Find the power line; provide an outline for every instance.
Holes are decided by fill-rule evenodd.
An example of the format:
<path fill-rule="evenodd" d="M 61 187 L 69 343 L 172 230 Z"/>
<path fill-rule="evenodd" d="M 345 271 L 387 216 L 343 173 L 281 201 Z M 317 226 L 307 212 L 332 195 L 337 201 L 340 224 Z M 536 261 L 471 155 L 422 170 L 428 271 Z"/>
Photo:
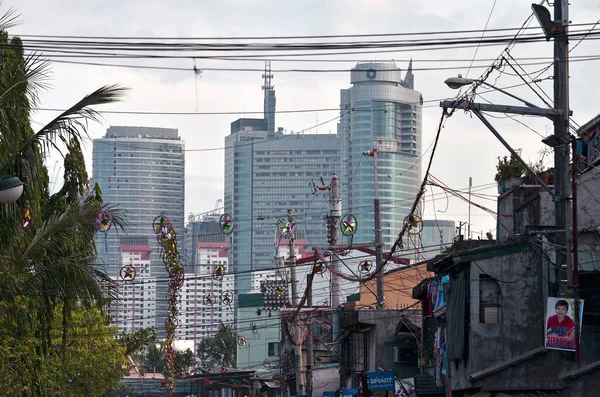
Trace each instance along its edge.
<path fill-rule="evenodd" d="M 422 35 L 452 34 L 459 33 L 479 33 L 483 30 L 474 29 L 474 30 L 433 31 L 411 32 L 387 33 L 355 34 L 321 35 L 300 35 L 278 36 L 205 36 L 189 37 L 167 36 L 100 36 L 78 35 L 50 35 L 28 34 L 15 34 L 15 36 L 26 38 L 30 37 L 51 38 L 82 39 L 87 39 L 128 40 L 154 40 L 158 41 L 171 40 L 270 40 L 314 39 L 327 38 L 347 38 L 370 37 L 388 37 L 399 36 Z M 519 31 L 524 28 L 499 28 L 487 30 L 496 32 L 505 31 Z M 580 23 L 578 24 L 570 24 L 570 26 L 589 26 L 593 23 Z M 525 29 L 539 29 L 537 27 Z"/>
<path fill-rule="evenodd" d="M 485 34 L 492 15 L 496 5 L 497 0 L 494 0 L 492 7 L 489 14 L 483 30 L 481 34 L 481 35 L 482 40 Z M 468 75 L 473 65 L 473 63 L 476 58 L 479 48 L 479 44 L 476 48 L 473 58 L 467 70 L 465 77 L 468 77 Z"/>
<path fill-rule="evenodd" d="M 164 70 L 169 71 L 175 71 L 194 72 L 193 66 L 189 67 L 156 66 L 148 65 L 119 64 L 102 62 L 71 61 L 60 59 L 51 59 L 52 63 L 89 66 L 110 67 L 134 69 Z M 282 73 L 348 73 L 351 69 L 307 69 L 293 68 L 291 69 L 275 69 L 271 72 Z M 238 68 L 216 67 L 204 67 L 196 69 L 204 72 L 208 71 L 223 72 L 261 72 L 262 68 Z M 454 65 L 450 66 L 428 67 L 413 67 L 413 72 L 420 71 L 428 71 L 451 70 L 461 69 L 465 67 L 464 65 Z M 574 62 L 595 61 L 600 59 L 600 55 L 587 55 L 571 60 Z M 522 64 L 525 66 L 546 65 L 548 62 L 541 61 L 537 62 L 529 62 Z M 468 69 L 480 69 L 487 68 L 487 65 L 473 65 L 472 61 Z M 379 71 L 375 67 L 374 71 Z M 441 61 L 445 63 L 450 61 Z M 545 68 L 539 69 L 544 70 Z"/>

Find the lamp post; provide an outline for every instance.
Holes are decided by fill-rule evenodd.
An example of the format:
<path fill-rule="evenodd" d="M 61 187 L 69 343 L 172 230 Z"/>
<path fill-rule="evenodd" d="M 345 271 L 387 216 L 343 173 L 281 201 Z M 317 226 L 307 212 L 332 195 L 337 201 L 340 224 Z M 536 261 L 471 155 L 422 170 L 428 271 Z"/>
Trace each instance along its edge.
<path fill-rule="evenodd" d="M 533 104 L 506 91 L 505 90 L 488 83 L 482 80 L 479 80 L 464 78 L 459 73 L 458 77 L 451 77 L 445 80 L 444 83 L 453 89 L 457 89 L 470 84 L 477 83 L 491 88 L 517 100 L 523 103 L 529 107 L 535 108 L 539 108 L 537 105 Z"/>
<path fill-rule="evenodd" d="M 23 183 L 18 177 L 0 176 L 0 203 L 11 203 L 15 202 L 19 199 L 22 194 L 23 190 Z"/>
<path fill-rule="evenodd" d="M 476 80 L 464 78 L 460 75 L 457 77 L 452 77 L 445 80 L 445 82 L 450 88 L 455 89 L 475 83 L 480 83 L 505 94 L 527 105 L 527 107 L 476 103 L 468 103 L 465 101 L 440 101 L 440 107 L 447 108 L 462 106 L 472 111 L 488 128 L 494 135 L 505 147 L 553 198 L 555 197 L 555 192 L 551 190 L 520 156 L 508 143 L 483 115 L 482 111 L 496 112 L 516 114 L 542 116 L 552 118 L 556 117 L 557 112 L 553 109 L 540 108 L 535 105 L 504 90 L 481 80 Z"/>

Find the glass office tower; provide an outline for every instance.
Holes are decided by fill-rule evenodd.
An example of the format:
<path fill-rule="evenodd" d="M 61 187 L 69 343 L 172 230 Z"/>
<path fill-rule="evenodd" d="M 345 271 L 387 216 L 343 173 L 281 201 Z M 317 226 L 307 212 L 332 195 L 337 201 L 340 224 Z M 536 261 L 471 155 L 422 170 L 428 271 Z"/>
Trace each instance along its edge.
<path fill-rule="evenodd" d="M 293 209 L 296 222 L 296 238 L 307 239 L 311 245 L 326 245 L 325 233 L 326 229 L 325 216 L 327 212 L 329 196 L 327 192 L 313 194 L 312 181 L 321 186 L 321 177 L 328 185 L 334 171 L 339 171 L 339 146 L 337 134 L 304 135 L 300 134 L 285 134 L 280 130 L 272 135 L 268 133 L 268 122 L 263 119 L 239 119 L 231 124 L 231 133 L 225 138 L 225 187 L 224 204 L 225 212 L 233 217 L 235 227 L 230 240 L 230 270 L 236 273 L 236 291 L 243 294 L 250 291 L 250 271 L 273 269 L 275 265 L 275 250 L 280 238 L 277 224 L 282 216 L 287 218 L 287 209 Z"/>
<path fill-rule="evenodd" d="M 343 165 L 342 186 L 343 214 L 352 213 L 358 219 L 358 231 L 354 237 L 354 242 L 374 242 L 374 219 L 373 200 L 375 193 L 375 170 L 377 169 L 378 194 L 381 204 L 384 251 L 392 246 L 402 228 L 404 219 L 409 212 L 421 183 L 422 95 L 413 89 L 414 79 L 410 64 L 405 79 L 401 79 L 401 70 L 394 63 L 384 62 L 358 63 L 351 71 L 351 88 L 341 90 L 339 134 L 340 138 L 340 160 Z M 373 150 L 377 149 L 375 156 L 363 155 Z"/>
<path fill-rule="evenodd" d="M 150 276 L 164 281 L 167 275 L 164 264 L 160 257 L 160 250 L 152 226 L 153 220 L 159 215 L 164 214 L 170 218 L 177 232 L 180 247 L 184 233 L 184 143 L 178 135 L 177 129 L 111 126 L 103 138 L 93 140 L 93 181 L 101 186 L 104 203 L 114 205 L 128 224 L 124 232 L 114 226 L 106 233 L 98 233 L 96 238 L 99 260 L 104 263 L 110 276 L 117 277 L 122 266 L 119 251 L 120 247 L 126 245 L 144 246 L 148 245 L 152 248 L 150 270 Z M 164 319 L 166 315 L 166 282 L 161 281 L 157 283 L 156 300 L 156 328 L 159 333 L 164 333 Z"/>

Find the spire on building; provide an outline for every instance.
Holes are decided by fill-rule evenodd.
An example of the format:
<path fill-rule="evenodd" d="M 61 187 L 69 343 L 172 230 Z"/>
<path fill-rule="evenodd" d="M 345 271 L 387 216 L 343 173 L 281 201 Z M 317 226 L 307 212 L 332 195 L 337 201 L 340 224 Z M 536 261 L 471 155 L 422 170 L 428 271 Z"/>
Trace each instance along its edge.
<path fill-rule="evenodd" d="M 409 62 L 409 64 L 405 77 L 404 81 L 407 86 L 411 89 L 414 90 L 414 76 L 412 72 L 412 58 Z"/>
<path fill-rule="evenodd" d="M 275 111 L 276 101 L 274 87 L 272 83 L 273 76 L 271 72 L 271 61 L 265 61 L 265 72 L 262 76 L 264 83 L 262 87 L 264 94 L 264 118 L 267 123 L 267 131 L 269 135 L 273 135 L 275 132 Z"/>

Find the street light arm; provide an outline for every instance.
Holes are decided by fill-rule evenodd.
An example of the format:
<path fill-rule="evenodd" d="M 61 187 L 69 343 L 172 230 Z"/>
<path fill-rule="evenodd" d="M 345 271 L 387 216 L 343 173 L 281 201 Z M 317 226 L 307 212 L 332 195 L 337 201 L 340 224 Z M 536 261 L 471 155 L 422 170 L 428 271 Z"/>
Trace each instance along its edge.
<path fill-rule="evenodd" d="M 489 122 L 483 115 L 479 110 L 473 110 L 473 112 L 488 128 L 496 137 L 524 167 L 553 198 L 555 197 L 555 192 L 553 192 L 529 166 L 519 155 L 504 139 L 498 132 Z"/>
<path fill-rule="evenodd" d="M 528 106 L 528 107 L 539 108 L 538 106 L 529 102 L 510 93 L 505 90 L 488 83 L 482 80 L 477 81 L 486 86 L 503 93 L 504 94 L 518 100 Z"/>
<path fill-rule="evenodd" d="M 474 83 L 478 83 L 484 85 L 502 93 L 519 101 L 523 103 L 529 107 L 535 108 L 539 108 L 538 106 L 531 103 L 510 93 L 483 80 L 477 80 L 464 78 L 460 75 L 457 77 L 450 77 L 444 81 L 446 85 L 453 89 L 457 89 Z"/>

